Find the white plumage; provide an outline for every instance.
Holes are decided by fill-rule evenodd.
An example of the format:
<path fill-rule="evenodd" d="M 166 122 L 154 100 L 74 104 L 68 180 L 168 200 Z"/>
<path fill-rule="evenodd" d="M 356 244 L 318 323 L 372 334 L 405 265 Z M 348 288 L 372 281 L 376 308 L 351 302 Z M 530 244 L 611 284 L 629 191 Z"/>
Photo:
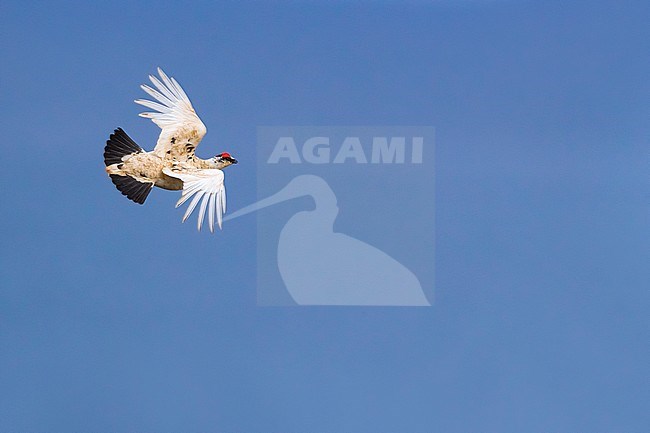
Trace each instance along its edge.
<path fill-rule="evenodd" d="M 183 218 L 184 223 L 200 202 L 197 227 L 201 229 L 207 211 L 210 231 L 214 231 L 215 218 L 220 229 L 222 227 L 223 215 L 226 209 L 226 198 L 223 168 L 238 162 L 226 152 L 206 160 L 196 157 L 194 151 L 206 133 L 206 127 L 196 113 L 186 93 L 175 79 L 167 76 L 159 67 L 160 80 L 152 75 L 148 76 L 155 88 L 145 85 L 140 87 L 158 102 L 139 98 L 135 102 L 154 111 L 141 113 L 140 116 L 150 119 L 162 129 L 153 151 L 147 153 L 141 148 L 121 129 L 117 129 L 107 142 L 104 155 L 106 170 L 119 190 L 130 199 L 142 205 L 153 186 L 171 190 L 183 189 L 176 208 L 192 198 Z"/>
<path fill-rule="evenodd" d="M 140 86 L 143 90 L 161 103 L 158 103 L 143 99 L 138 99 L 134 102 L 158 112 L 141 112 L 139 116 L 149 118 L 162 129 L 153 153 L 164 154 L 174 145 L 170 142 L 172 137 L 185 137 L 196 147 L 206 133 L 207 129 L 196 113 L 188 97 L 176 80 L 167 76 L 159 67 L 158 72 L 162 79 L 162 83 L 153 75 L 148 76 L 152 83 L 157 87 L 158 91 L 145 84 Z"/>
<path fill-rule="evenodd" d="M 210 230 L 213 231 L 215 216 L 215 212 L 219 228 L 222 228 L 222 216 L 226 209 L 226 195 L 224 183 L 224 175 L 222 171 L 218 169 L 208 169 L 186 170 L 183 172 L 175 172 L 170 169 L 164 168 L 163 172 L 171 177 L 175 177 L 183 181 L 183 189 L 181 197 L 175 206 L 178 207 L 194 196 L 185 213 L 182 221 L 185 222 L 195 208 L 202 197 L 201 206 L 199 212 L 197 228 L 201 229 L 205 214 L 206 206 L 208 210 L 208 219 Z"/>

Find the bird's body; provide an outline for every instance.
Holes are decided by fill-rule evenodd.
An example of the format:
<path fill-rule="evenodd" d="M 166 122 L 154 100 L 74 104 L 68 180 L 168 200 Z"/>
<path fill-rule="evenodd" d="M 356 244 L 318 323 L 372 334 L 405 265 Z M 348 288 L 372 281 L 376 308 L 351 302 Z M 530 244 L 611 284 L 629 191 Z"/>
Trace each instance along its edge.
<path fill-rule="evenodd" d="M 118 189 L 128 198 L 142 205 L 154 186 L 169 190 L 183 190 L 181 198 L 177 204 L 177 208 L 190 198 L 194 196 L 183 219 L 184 222 L 201 200 L 201 206 L 199 211 L 198 228 L 200 229 L 207 209 L 208 213 L 210 230 L 213 231 L 215 215 L 220 228 L 225 205 L 224 175 L 221 169 L 238 162 L 227 153 L 222 153 L 210 159 L 200 159 L 193 153 L 206 132 L 206 128 L 195 112 L 186 94 L 175 80 L 166 76 L 163 71 L 158 69 L 162 82 L 153 76 L 149 77 L 158 90 L 145 85 L 140 87 L 160 102 L 137 100 L 135 102 L 158 111 L 139 114 L 143 117 L 151 118 L 162 130 L 156 145 L 152 151 L 147 152 L 138 145 L 120 128 L 116 129 L 107 141 L 104 157 L 107 172 Z"/>
<path fill-rule="evenodd" d="M 123 162 L 114 164 L 107 166 L 106 170 L 109 175 L 128 176 L 140 182 L 151 183 L 155 186 L 169 190 L 181 190 L 183 185 L 181 180 L 168 176 L 163 173 L 163 168 L 167 167 L 171 167 L 172 163 L 151 152 L 145 152 L 127 156 Z"/>
<path fill-rule="evenodd" d="M 106 170 L 109 175 L 129 176 L 141 182 L 146 182 L 153 183 L 153 186 L 168 190 L 183 190 L 183 183 L 180 179 L 166 175 L 163 171 L 164 168 L 183 171 L 195 169 L 223 169 L 232 163 L 222 162 L 214 163 L 210 160 L 205 160 L 194 156 L 189 158 L 185 155 L 165 155 L 161 156 L 153 152 L 143 152 L 127 155 L 122 162 L 113 164 L 106 167 Z"/>

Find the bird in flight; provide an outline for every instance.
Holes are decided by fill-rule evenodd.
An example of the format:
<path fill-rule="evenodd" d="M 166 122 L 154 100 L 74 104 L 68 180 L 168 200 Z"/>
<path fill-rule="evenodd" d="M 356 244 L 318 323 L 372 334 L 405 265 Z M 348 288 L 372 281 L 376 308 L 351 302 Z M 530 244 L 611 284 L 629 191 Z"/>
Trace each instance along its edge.
<path fill-rule="evenodd" d="M 107 173 L 119 191 L 129 199 L 139 204 L 143 204 L 154 186 L 169 190 L 183 190 L 176 208 L 192 198 L 182 220 L 186 221 L 200 201 L 197 227 L 200 231 L 207 211 L 209 230 L 214 233 L 215 216 L 220 229 L 222 225 L 222 216 L 226 209 L 226 197 L 223 168 L 238 162 L 227 151 L 207 160 L 195 156 L 195 150 L 201 140 L 206 133 L 206 127 L 196 113 L 187 95 L 177 81 L 158 68 L 160 79 L 152 75 L 148 76 L 155 88 L 145 85 L 140 87 L 158 102 L 142 99 L 135 100 L 135 102 L 155 111 L 140 113 L 141 117 L 149 118 L 162 129 L 153 151 L 147 152 L 136 143 L 120 128 L 116 129 L 107 141 L 104 151 L 104 160 Z"/>

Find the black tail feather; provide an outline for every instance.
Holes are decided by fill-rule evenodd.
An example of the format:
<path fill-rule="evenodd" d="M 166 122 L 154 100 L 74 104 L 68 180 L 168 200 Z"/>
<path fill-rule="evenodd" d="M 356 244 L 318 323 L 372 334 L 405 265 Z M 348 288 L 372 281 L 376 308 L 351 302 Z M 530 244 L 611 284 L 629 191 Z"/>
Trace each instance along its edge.
<path fill-rule="evenodd" d="M 123 176 L 112 174 L 110 176 L 112 181 L 121 193 L 131 200 L 139 204 L 143 204 L 152 189 L 154 184 L 149 182 L 141 182 L 129 176 Z"/>
<path fill-rule="evenodd" d="M 120 128 L 117 128 L 110 136 L 106 143 L 104 151 L 104 160 L 106 166 L 121 163 L 124 156 L 144 152 L 144 150 L 138 145 Z"/>

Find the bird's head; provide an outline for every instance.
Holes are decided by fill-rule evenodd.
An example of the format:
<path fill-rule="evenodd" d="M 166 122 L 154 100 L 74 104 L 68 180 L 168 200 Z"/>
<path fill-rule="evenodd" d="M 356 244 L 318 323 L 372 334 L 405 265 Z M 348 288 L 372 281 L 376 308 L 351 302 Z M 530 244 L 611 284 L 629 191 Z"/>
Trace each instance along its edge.
<path fill-rule="evenodd" d="M 225 152 L 222 153 L 217 155 L 211 159 L 214 163 L 216 166 L 216 168 L 222 169 L 230 165 L 239 163 L 238 162 L 238 161 L 232 157 L 229 153 Z"/>

